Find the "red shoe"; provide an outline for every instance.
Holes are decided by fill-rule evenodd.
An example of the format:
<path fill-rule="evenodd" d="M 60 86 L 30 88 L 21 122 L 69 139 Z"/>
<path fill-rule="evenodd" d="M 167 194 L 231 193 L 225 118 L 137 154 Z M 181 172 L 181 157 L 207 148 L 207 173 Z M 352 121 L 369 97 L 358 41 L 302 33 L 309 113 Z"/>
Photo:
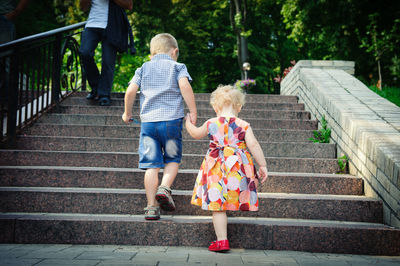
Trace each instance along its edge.
<path fill-rule="evenodd" d="M 208 248 L 209 251 L 221 252 L 225 252 L 230 250 L 229 243 L 229 241 L 227 240 L 222 240 L 218 241 L 213 241 Z"/>

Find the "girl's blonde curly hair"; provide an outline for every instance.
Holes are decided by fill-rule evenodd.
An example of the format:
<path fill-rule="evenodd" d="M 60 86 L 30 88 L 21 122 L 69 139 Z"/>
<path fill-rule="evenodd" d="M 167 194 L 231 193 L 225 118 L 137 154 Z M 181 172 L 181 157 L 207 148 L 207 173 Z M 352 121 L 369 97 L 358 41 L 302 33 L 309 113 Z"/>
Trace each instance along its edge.
<path fill-rule="evenodd" d="M 211 95 L 210 102 L 210 103 L 214 108 L 218 110 L 222 110 L 223 107 L 226 106 L 232 105 L 236 110 L 239 110 L 245 103 L 245 97 L 244 93 L 240 90 L 231 85 L 219 85 L 216 90 L 213 91 Z"/>

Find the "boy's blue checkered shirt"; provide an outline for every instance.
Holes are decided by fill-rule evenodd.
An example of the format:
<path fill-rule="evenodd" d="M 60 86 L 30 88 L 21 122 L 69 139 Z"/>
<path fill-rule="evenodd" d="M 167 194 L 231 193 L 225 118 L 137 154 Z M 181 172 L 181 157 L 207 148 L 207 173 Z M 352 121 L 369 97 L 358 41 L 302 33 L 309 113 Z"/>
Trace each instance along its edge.
<path fill-rule="evenodd" d="M 146 122 L 169 121 L 184 117 L 184 105 L 183 100 L 178 83 L 178 80 L 186 76 L 191 83 L 192 79 L 187 70 L 186 66 L 173 60 L 168 54 L 156 54 L 151 61 L 146 62 L 139 68 L 135 71 L 135 75 L 130 82 L 134 82 L 140 87 L 140 117 L 142 122 Z"/>

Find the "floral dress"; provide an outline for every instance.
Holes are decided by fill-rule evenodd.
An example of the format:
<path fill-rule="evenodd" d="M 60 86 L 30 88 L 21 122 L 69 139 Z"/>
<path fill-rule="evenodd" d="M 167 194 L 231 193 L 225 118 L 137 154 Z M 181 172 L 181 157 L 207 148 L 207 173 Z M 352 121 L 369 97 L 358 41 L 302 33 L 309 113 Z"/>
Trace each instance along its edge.
<path fill-rule="evenodd" d="M 245 140 L 245 134 L 250 124 L 236 117 L 217 117 L 207 121 L 207 129 L 210 142 L 209 148 L 203 161 L 195 183 L 191 204 L 201 206 L 203 210 L 222 211 L 230 210 L 233 211 L 239 210 L 244 211 L 258 211 L 258 198 L 256 189 L 258 182 L 254 165 L 251 156 L 246 147 Z"/>

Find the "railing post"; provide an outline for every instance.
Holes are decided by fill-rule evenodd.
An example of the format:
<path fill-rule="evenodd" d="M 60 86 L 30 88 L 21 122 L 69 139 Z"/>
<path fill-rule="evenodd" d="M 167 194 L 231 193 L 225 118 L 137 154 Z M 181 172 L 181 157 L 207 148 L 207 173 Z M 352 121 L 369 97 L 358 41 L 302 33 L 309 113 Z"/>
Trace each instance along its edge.
<path fill-rule="evenodd" d="M 53 48 L 53 62 L 52 83 L 52 102 L 55 107 L 56 110 L 60 109 L 59 108 L 59 102 L 61 90 L 60 91 L 61 73 L 61 42 L 62 38 L 61 33 L 59 33 L 55 36 L 55 40 Z"/>
<path fill-rule="evenodd" d="M 9 81 L 8 88 L 8 102 L 7 125 L 7 134 L 8 138 L 7 147 L 12 148 L 16 147 L 16 136 L 17 120 L 18 98 L 19 89 L 18 88 L 18 80 L 19 72 L 18 68 L 19 64 L 19 51 L 18 47 L 16 47 L 10 57 Z"/>

